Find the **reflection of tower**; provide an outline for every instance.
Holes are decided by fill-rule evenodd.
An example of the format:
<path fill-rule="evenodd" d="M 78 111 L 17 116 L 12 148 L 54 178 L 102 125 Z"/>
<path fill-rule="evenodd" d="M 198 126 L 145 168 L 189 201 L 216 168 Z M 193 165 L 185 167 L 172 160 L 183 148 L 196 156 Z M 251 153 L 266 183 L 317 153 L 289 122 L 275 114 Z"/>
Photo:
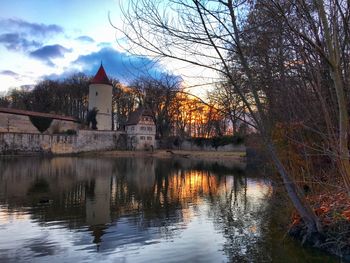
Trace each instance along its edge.
<path fill-rule="evenodd" d="M 88 186 L 92 189 L 87 189 L 86 204 L 86 221 L 92 231 L 95 238 L 94 241 L 96 243 L 101 243 L 101 237 L 105 228 L 104 225 L 110 223 L 111 220 L 110 215 L 110 178 L 107 176 L 97 176 L 94 181 Z"/>
<path fill-rule="evenodd" d="M 112 86 L 106 74 L 102 64 L 101 64 L 100 68 L 91 82 L 89 86 L 89 112 L 95 108 L 98 110 L 96 118 L 97 122 L 97 130 L 112 130 Z"/>
<path fill-rule="evenodd" d="M 130 161 L 128 169 L 126 172 L 126 176 L 128 183 L 133 185 L 137 190 L 139 192 L 144 192 L 148 191 L 152 189 L 154 185 L 155 175 L 155 163 L 153 159 L 136 158 Z"/>

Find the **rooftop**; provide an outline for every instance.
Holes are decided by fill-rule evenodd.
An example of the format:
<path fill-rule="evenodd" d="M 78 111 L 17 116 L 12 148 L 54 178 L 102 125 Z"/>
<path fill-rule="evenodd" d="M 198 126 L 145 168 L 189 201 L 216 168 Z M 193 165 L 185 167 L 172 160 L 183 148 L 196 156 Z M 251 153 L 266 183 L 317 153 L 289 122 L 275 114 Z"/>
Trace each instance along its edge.
<path fill-rule="evenodd" d="M 129 114 L 128 119 L 126 125 L 134 125 L 138 124 L 141 119 L 142 115 L 143 116 L 153 117 L 150 110 L 148 110 L 142 107 L 139 107 L 138 109 L 134 111 Z"/>
<path fill-rule="evenodd" d="M 100 67 L 94 78 L 92 79 L 91 83 L 94 84 L 104 84 L 111 85 L 111 83 L 108 78 L 104 69 L 102 63 L 101 63 Z"/>

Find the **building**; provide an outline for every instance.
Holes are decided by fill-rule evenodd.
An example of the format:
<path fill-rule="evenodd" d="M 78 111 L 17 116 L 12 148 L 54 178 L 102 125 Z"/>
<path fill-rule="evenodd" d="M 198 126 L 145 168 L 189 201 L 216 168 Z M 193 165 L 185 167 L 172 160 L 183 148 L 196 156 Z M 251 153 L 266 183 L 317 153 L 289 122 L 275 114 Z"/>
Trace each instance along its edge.
<path fill-rule="evenodd" d="M 150 111 L 143 108 L 144 107 L 140 107 L 135 111 L 130 113 L 126 126 L 127 142 L 128 148 L 134 150 L 152 150 L 156 148 L 155 139 L 156 131 L 156 127 L 152 115 Z"/>
<path fill-rule="evenodd" d="M 156 145 L 155 140 L 156 129 L 151 112 L 146 110 L 141 107 L 129 114 L 125 131 L 112 131 L 113 115 L 112 110 L 113 88 L 101 63 L 101 65 L 99 69 L 89 85 L 89 91 L 88 108 L 90 112 L 97 111 L 96 116 L 90 115 L 90 119 L 98 130 L 85 129 L 79 120 L 73 117 L 8 108 L 0 108 L 0 154 L 27 152 L 35 152 L 61 154 L 120 149 L 124 149 L 127 147 L 134 150 L 154 150 Z"/>
<path fill-rule="evenodd" d="M 97 112 L 96 118 L 97 124 L 97 130 L 105 130 L 112 131 L 112 106 L 113 88 L 111 83 L 108 78 L 104 69 L 101 62 L 101 65 L 98 71 L 89 86 L 89 102 L 88 106 L 89 112 L 96 108 Z"/>

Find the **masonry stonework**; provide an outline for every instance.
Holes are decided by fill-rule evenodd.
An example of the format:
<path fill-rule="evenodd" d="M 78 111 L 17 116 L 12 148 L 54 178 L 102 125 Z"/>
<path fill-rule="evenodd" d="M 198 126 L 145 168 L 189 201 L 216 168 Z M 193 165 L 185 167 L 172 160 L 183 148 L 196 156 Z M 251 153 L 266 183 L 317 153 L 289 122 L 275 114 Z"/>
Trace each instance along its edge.
<path fill-rule="evenodd" d="M 40 133 L 37 129 L 31 122 L 28 116 L 22 115 L 18 115 L 7 113 L 0 112 L 0 132 L 19 132 L 36 133 Z"/>
<path fill-rule="evenodd" d="M 0 154 L 19 153 L 40 153 L 63 154 L 70 154 L 83 152 L 96 151 L 111 150 L 118 149 L 118 142 L 119 136 L 124 132 L 108 131 L 103 131 L 79 130 L 76 135 L 56 134 L 21 133 L 0 132 Z"/>

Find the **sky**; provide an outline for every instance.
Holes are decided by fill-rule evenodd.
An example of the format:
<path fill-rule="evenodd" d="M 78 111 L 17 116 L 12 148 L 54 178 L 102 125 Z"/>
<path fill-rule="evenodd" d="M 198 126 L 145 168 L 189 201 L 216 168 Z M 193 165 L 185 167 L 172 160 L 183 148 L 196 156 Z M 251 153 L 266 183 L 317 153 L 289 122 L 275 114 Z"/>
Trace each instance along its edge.
<path fill-rule="evenodd" d="M 75 73 L 82 72 L 88 75 L 94 75 L 102 62 L 108 76 L 116 78 L 126 84 L 136 77 L 142 75 L 150 75 L 154 76 L 165 70 L 164 66 L 153 62 L 149 58 L 133 56 L 127 53 L 118 45 L 116 39 L 120 37 L 109 21 L 109 13 L 113 23 L 120 26 L 121 20 L 121 13 L 118 2 L 126 0 L 0 0 L 1 7 L 0 20 L 0 55 L 1 59 L 0 68 L 0 95 L 5 93 L 12 88 L 32 86 L 39 81 L 47 78 L 54 79 L 62 79 Z"/>

